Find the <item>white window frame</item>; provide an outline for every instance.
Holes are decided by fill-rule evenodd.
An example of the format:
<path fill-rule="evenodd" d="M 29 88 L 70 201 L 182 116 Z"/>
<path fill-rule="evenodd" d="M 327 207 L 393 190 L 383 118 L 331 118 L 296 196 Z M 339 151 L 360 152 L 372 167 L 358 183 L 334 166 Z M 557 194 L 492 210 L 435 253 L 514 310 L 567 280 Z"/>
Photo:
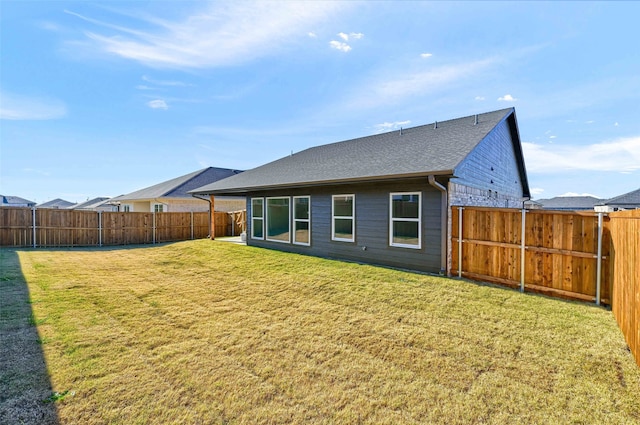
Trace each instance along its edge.
<path fill-rule="evenodd" d="M 257 240 L 265 240 L 265 201 L 264 197 L 256 197 L 251 199 L 251 238 Z M 254 212 L 255 210 L 253 200 L 258 200 L 262 201 L 261 204 L 261 217 L 255 217 Z M 262 230 L 262 237 L 258 237 L 254 236 L 255 232 L 256 225 L 255 224 L 255 220 L 259 220 L 263 223 L 261 224 Z"/>
<path fill-rule="evenodd" d="M 164 206 L 165 208 L 165 205 L 161 203 L 154 203 L 153 206 L 152 212 L 157 213 L 161 213 L 166 212 Z"/>
<path fill-rule="evenodd" d="M 291 204 L 292 208 L 292 217 L 293 227 L 292 231 L 293 235 L 293 244 L 299 245 L 310 246 L 311 244 L 311 200 L 309 195 L 304 196 L 294 196 Z M 308 205 L 307 219 L 296 219 L 296 212 L 295 208 L 297 199 L 308 199 L 307 207 Z M 297 234 L 297 223 L 308 223 L 308 242 L 298 241 L 296 240 Z"/>
<path fill-rule="evenodd" d="M 422 192 L 396 192 L 390 193 L 389 202 L 389 246 L 398 247 L 414 249 L 421 249 L 422 247 Z M 394 218 L 393 213 L 393 197 L 399 195 L 418 195 L 418 218 Z M 397 222 L 414 222 L 418 223 L 418 245 L 397 243 L 393 242 L 393 237 L 394 223 Z"/>
<path fill-rule="evenodd" d="M 342 194 L 338 195 L 332 195 L 331 208 L 331 236 L 333 241 L 348 242 L 355 242 L 356 231 L 355 210 L 355 194 Z M 335 199 L 342 197 L 352 197 L 352 212 L 350 216 L 336 216 L 334 211 L 335 207 Z M 352 238 L 342 238 L 336 237 L 335 232 L 335 222 L 337 218 L 343 220 L 350 219 L 352 222 Z"/>
<path fill-rule="evenodd" d="M 268 241 L 282 243 L 291 243 L 291 210 L 292 206 L 291 197 L 287 196 L 276 196 L 265 198 L 265 233 L 265 239 Z M 268 206 L 269 200 L 273 200 L 275 199 L 286 199 L 288 202 L 288 221 L 287 219 L 288 227 L 288 240 L 272 239 L 269 238 L 269 210 Z"/>
<path fill-rule="evenodd" d="M 128 204 L 122 204 L 122 212 L 131 212 L 132 210 L 132 205 Z"/>

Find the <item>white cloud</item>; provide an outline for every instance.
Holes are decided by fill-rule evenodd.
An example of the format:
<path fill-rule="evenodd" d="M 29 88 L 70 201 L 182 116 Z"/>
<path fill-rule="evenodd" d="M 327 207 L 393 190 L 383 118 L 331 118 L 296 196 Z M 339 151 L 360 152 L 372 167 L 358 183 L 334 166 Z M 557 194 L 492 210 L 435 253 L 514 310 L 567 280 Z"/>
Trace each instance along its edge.
<path fill-rule="evenodd" d="M 545 190 L 542 188 L 530 188 L 530 191 L 531 195 L 541 195 Z"/>
<path fill-rule="evenodd" d="M 378 133 L 399 129 L 410 124 L 411 122 L 410 120 L 406 120 L 404 121 L 386 122 L 379 124 L 374 125 L 374 129 L 375 129 L 377 134 Z"/>
<path fill-rule="evenodd" d="M 325 21 L 340 10 L 352 6 L 347 2 L 233 2 L 211 3 L 202 10 L 194 11 L 189 17 L 172 20 L 134 16 L 139 22 L 136 26 L 124 27 L 82 16 L 74 12 L 66 12 L 96 26 L 109 28 L 109 36 L 94 29 L 85 33 L 94 48 L 153 67 L 186 68 L 204 68 L 236 65 L 273 54 L 298 42 L 300 34 L 305 34 L 308 27 Z"/>
<path fill-rule="evenodd" d="M 3 91 L 0 95 L 2 101 L 0 105 L 0 119 L 9 120 L 45 120 L 58 119 L 66 116 L 67 112 L 66 104 L 56 99 L 40 97 L 32 97 L 12 94 Z"/>
<path fill-rule="evenodd" d="M 159 109 L 168 110 L 168 106 L 166 102 L 165 101 L 160 99 L 156 99 L 156 100 L 149 101 L 147 104 L 150 108 L 155 109 Z"/>
<path fill-rule="evenodd" d="M 387 75 L 377 75 L 365 81 L 352 95 L 352 100 L 344 102 L 351 108 L 369 108 L 384 105 L 395 104 L 402 102 L 411 97 L 422 96 L 435 92 L 449 90 L 450 87 L 470 78 L 496 64 L 496 59 L 486 59 L 477 61 L 437 67 L 413 72 L 408 72 L 405 67 L 394 69 Z"/>
<path fill-rule="evenodd" d="M 420 56 L 423 58 L 428 58 L 433 56 L 433 54 L 431 53 L 422 53 Z"/>
<path fill-rule="evenodd" d="M 328 44 L 333 48 L 344 52 L 348 52 L 353 49 L 348 44 L 341 42 L 333 40 Z"/>
<path fill-rule="evenodd" d="M 180 81 L 162 80 L 156 80 L 144 75 L 143 77 L 142 75 L 142 80 L 151 84 L 162 86 L 188 87 L 193 86 L 192 84 L 186 83 Z"/>
<path fill-rule="evenodd" d="M 568 145 L 552 144 L 540 145 L 528 142 L 522 142 L 527 171 L 538 173 L 559 173 L 565 171 L 602 171 L 628 173 L 640 170 L 640 136 L 587 145 Z"/>
<path fill-rule="evenodd" d="M 485 97 L 481 96 L 476 96 L 475 99 L 477 101 L 484 101 L 485 99 Z"/>
<path fill-rule="evenodd" d="M 498 98 L 497 100 L 500 101 L 507 101 L 512 102 L 518 100 L 515 98 L 510 94 L 505 94 L 507 95 Z"/>
<path fill-rule="evenodd" d="M 308 32 L 308 36 L 312 38 L 317 38 L 317 35 L 313 32 Z"/>
<path fill-rule="evenodd" d="M 349 41 L 350 37 L 352 39 L 361 39 L 365 36 L 364 35 L 363 33 L 355 33 L 353 32 L 348 34 L 343 32 L 336 34 L 345 41 Z"/>

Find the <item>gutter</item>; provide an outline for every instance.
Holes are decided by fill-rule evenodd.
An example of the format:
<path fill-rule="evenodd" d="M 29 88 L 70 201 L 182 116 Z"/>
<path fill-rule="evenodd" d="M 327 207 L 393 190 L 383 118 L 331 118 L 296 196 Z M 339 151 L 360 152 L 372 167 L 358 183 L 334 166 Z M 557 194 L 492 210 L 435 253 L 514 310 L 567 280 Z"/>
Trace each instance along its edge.
<path fill-rule="evenodd" d="M 448 248 L 447 244 L 449 231 L 448 230 L 448 225 L 449 221 L 448 212 L 449 208 L 448 203 L 448 196 L 447 189 L 441 184 L 437 182 L 434 175 L 429 175 L 428 180 L 429 184 L 441 192 L 442 201 L 441 202 L 441 265 L 440 274 L 443 275 L 447 272 L 448 256 Z"/>
<path fill-rule="evenodd" d="M 300 182 L 289 182 L 269 184 L 263 184 L 251 186 L 239 186 L 230 188 L 212 189 L 201 191 L 190 191 L 191 195 L 200 194 L 228 195 L 241 196 L 245 196 L 246 193 L 254 191 L 271 190 L 298 188 L 309 188 L 333 185 L 384 182 L 389 181 L 411 179 L 418 179 L 430 176 L 422 171 L 418 173 L 410 173 L 390 175 L 360 177 L 310 181 Z M 435 175 L 446 176 L 453 175 L 453 170 L 434 170 L 429 172 Z"/>

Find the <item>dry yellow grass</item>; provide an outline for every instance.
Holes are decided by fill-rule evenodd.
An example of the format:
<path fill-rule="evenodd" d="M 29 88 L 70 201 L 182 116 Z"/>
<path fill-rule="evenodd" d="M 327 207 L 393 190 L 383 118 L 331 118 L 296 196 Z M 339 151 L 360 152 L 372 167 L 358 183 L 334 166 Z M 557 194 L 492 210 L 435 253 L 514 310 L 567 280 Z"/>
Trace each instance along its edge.
<path fill-rule="evenodd" d="M 555 300 L 466 282 L 203 240 L 151 247 L 120 249 L 2 251 L 2 289 L 24 298 L 28 287 L 30 302 L 27 309 L 12 308 L 6 300 L 0 331 L 37 326 L 39 343 L 25 338 L 19 342 L 42 351 L 47 370 L 30 370 L 36 384 L 24 383 L 26 374 L 3 372 L 0 420 L 15 418 L 24 406 L 23 417 L 56 418 L 61 424 L 270 423 L 587 423 L 630 424 L 640 422 L 640 374 L 609 311 L 589 305 Z M 52 391 L 69 394 L 55 403 L 40 403 Z M 6 271 L 14 259 L 19 261 L 21 273 Z"/>

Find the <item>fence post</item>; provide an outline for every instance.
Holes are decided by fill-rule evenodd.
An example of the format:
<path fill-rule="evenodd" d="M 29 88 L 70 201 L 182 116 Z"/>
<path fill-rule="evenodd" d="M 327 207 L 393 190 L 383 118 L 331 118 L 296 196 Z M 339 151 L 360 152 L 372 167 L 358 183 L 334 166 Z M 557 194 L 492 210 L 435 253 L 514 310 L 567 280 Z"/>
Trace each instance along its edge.
<path fill-rule="evenodd" d="M 36 208 L 34 207 L 32 207 L 32 211 L 33 237 L 33 248 L 36 248 Z"/>
<path fill-rule="evenodd" d="M 601 277 L 602 255 L 602 245 L 603 223 L 603 213 L 598 211 L 598 228 L 597 251 L 597 263 L 596 274 L 597 272 L 596 281 L 596 305 L 600 306 L 601 290 Z"/>
<path fill-rule="evenodd" d="M 98 211 L 98 224 L 99 230 L 99 246 L 102 247 L 102 211 Z"/>
<path fill-rule="evenodd" d="M 526 210 L 524 207 L 521 211 L 521 260 L 520 275 L 521 273 L 520 282 L 520 292 L 525 292 L 525 253 L 526 245 L 525 241 L 526 233 L 525 229 L 526 219 Z"/>
<path fill-rule="evenodd" d="M 155 244 L 156 242 L 156 213 L 157 212 L 153 211 L 152 220 L 152 244 Z"/>
<path fill-rule="evenodd" d="M 190 217 L 191 235 L 191 240 L 195 239 L 194 238 L 194 215 L 192 210 L 190 213 Z"/>
<path fill-rule="evenodd" d="M 463 219 L 463 213 L 464 207 L 458 207 L 459 212 L 458 229 L 458 277 L 461 278 L 462 276 L 462 241 Z"/>

